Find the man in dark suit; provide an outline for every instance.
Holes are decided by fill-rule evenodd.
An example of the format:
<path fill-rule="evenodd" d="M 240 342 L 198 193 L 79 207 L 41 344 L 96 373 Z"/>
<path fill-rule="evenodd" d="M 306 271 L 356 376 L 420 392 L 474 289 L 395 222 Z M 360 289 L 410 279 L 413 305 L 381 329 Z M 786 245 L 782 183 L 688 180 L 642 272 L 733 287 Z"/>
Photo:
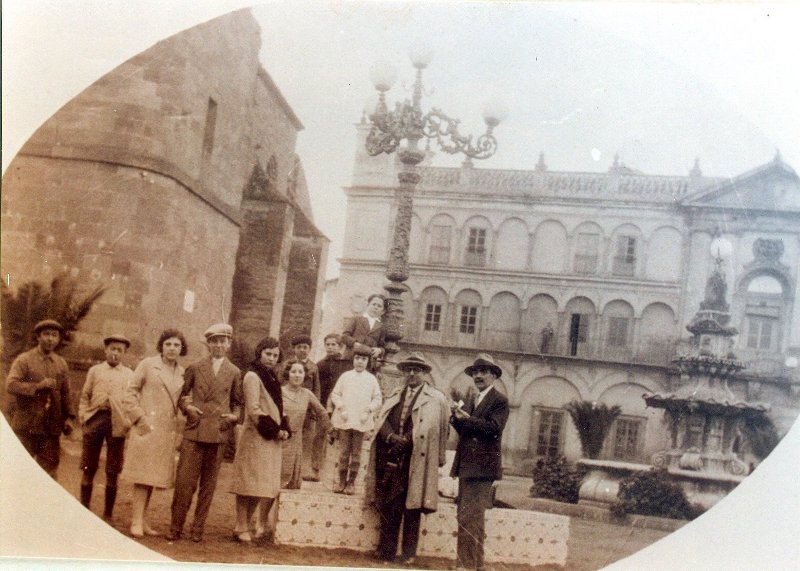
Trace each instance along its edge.
<path fill-rule="evenodd" d="M 509 406 L 506 397 L 493 387 L 494 382 L 502 376 L 502 371 L 489 354 L 479 354 L 471 366 L 465 368 L 465 373 L 472 377 L 478 393 L 474 401 L 462 406 L 460 402 L 452 405 L 451 423 L 460 436 L 450 476 L 459 478 L 459 492 L 457 500 L 457 569 L 473 569 L 480 571 L 484 570 L 484 522 L 485 510 L 492 507 L 493 497 L 493 482 L 502 478 L 501 453 L 501 438 L 509 413 Z"/>
<path fill-rule="evenodd" d="M 215 324 L 204 333 L 211 355 L 188 366 L 184 374 L 184 384 L 179 401 L 179 407 L 187 417 L 176 475 L 169 540 L 179 540 L 195 491 L 199 488 L 197 503 L 191 531 L 191 539 L 196 542 L 202 541 L 203 530 L 215 489 L 228 433 L 237 423 L 243 405 L 242 372 L 225 357 L 231 346 L 232 328 L 226 324 Z"/>

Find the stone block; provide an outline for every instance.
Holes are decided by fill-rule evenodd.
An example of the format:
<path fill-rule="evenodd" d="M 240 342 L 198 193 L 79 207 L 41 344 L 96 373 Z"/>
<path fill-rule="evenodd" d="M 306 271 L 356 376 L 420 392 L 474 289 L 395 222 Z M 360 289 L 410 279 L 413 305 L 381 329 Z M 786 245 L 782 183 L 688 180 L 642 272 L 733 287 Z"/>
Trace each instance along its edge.
<path fill-rule="evenodd" d="M 324 492 L 294 491 L 285 490 L 280 493 L 275 540 L 280 544 L 329 548 L 344 548 L 368 552 L 377 547 L 379 519 L 373 507 L 364 504 L 362 496 L 346 496 Z M 512 563 L 536 565 L 550 564 L 565 565 L 569 532 L 569 517 L 532 511 L 495 508 L 486 512 L 486 527 L 485 558 L 488 563 Z M 442 500 L 437 512 L 422 517 L 418 555 L 455 559 L 457 527 L 455 504 Z"/>

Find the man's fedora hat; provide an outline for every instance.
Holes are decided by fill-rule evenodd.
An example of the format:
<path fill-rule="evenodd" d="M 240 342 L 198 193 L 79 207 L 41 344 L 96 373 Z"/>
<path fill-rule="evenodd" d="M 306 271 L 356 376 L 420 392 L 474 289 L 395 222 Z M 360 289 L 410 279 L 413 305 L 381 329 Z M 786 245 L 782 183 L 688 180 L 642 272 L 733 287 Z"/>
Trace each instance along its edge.
<path fill-rule="evenodd" d="M 51 329 L 59 331 L 59 333 L 63 335 L 65 331 L 62 325 L 58 321 L 51 319 L 45 319 L 35 324 L 34 329 L 34 333 L 38 335 L 42 330 L 47 329 Z"/>
<path fill-rule="evenodd" d="M 108 336 L 104 340 L 104 345 L 108 345 L 113 342 L 118 342 L 126 345 L 127 348 L 130 348 L 131 342 L 128 338 L 123 335 L 119 334 L 113 334 Z"/>
<path fill-rule="evenodd" d="M 411 367 L 418 367 L 422 369 L 426 372 L 430 372 L 432 370 L 432 366 L 428 363 L 420 352 L 412 352 L 409 356 L 397 363 L 396 368 L 401 371 L 404 371 Z"/>
<path fill-rule="evenodd" d="M 502 377 L 502 370 L 495 362 L 491 355 L 484 353 L 479 353 L 472 365 L 466 367 L 464 371 L 467 375 L 472 376 L 477 369 L 486 368 L 493 372 L 497 378 Z"/>
<path fill-rule="evenodd" d="M 223 323 L 219 323 L 211 326 L 205 331 L 204 336 L 207 341 L 214 337 L 222 336 L 223 337 L 232 338 L 233 334 L 233 330 L 231 326 L 227 324 Z"/>

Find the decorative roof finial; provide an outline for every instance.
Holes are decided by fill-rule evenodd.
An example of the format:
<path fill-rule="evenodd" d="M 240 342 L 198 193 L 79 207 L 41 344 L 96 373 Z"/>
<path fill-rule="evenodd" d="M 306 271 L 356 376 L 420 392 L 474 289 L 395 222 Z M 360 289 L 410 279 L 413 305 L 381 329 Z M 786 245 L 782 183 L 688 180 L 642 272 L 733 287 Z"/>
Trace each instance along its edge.
<path fill-rule="evenodd" d="M 619 154 L 617 151 L 614 156 L 612 165 L 609 169 L 609 173 L 619 173 L 621 170 L 621 166 Z"/>
<path fill-rule="evenodd" d="M 537 172 L 546 172 L 547 170 L 547 166 L 544 160 L 544 153 L 540 152 L 537 164 L 536 163 L 535 170 Z"/>
<path fill-rule="evenodd" d="M 782 161 L 782 156 L 779 149 L 777 147 L 776 150 L 775 155 L 773 161 L 776 163 L 781 163 Z"/>
<path fill-rule="evenodd" d="M 690 177 L 694 178 L 698 178 L 702 176 L 702 172 L 699 165 L 699 157 L 695 157 L 694 165 L 692 169 L 691 169 L 689 173 Z"/>

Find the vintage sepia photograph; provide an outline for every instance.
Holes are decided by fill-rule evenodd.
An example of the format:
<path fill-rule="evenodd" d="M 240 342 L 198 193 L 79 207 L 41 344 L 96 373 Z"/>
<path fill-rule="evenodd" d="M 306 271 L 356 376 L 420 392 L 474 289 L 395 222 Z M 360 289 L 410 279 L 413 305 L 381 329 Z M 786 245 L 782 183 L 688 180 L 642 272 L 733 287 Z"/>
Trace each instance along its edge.
<path fill-rule="evenodd" d="M 527 571 L 793 569 L 800 565 L 799 524 L 800 387 L 800 84 L 795 73 L 800 8 L 788 3 L 390 1 L 104 0 L 3 0 L 0 380 L 0 559 L 11 568 L 198 568 L 202 564 L 287 566 L 291 568 Z"/>

